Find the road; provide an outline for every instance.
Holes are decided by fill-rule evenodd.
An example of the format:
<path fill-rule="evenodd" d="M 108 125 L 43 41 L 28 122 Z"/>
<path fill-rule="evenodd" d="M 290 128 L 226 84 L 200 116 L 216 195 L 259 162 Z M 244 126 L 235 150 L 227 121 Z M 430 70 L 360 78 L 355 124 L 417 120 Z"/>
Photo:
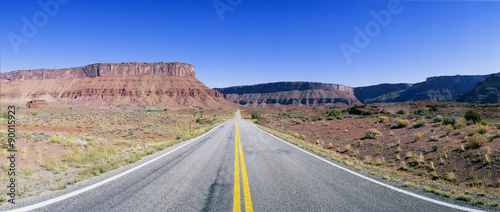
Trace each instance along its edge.
<path fill-rule="evenodd" d="M 167 150 L 168 154 L 120 177 L 97 187 L 54 203 L 37 208 L 36 211 L 203 211 L 249 211 L 253 210 L 258 211 L 456 211 L 458 210 L 407 195 L 357 176 L 338 168 L 272 136 L 240 118 L 237 112 L 236 118 L 225 122 L 200 138 L 182 143 Z"/>

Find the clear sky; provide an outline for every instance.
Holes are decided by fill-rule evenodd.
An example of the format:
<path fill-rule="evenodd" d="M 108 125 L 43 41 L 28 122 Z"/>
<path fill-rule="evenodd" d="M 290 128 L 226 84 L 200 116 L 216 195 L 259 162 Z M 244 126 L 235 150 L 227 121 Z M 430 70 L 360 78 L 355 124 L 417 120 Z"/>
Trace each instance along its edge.
<path fill-rule="evenodd" d="M 198 78 L 210 88 L 280 81 L 309 81 L 340 84 L 354 86 L 404 82 L 411 83 L 424 81 L 428 76 L 486 74 L 500 72 L 500 1 L 404 1 L 398 2 L 376 1 L 244 0 L 180 0 L 176 1 L 162 0 L 63 0 L 54 7 L 55 0 L 40 0 L 49 3 L 45 6 L 38 5 L 39 0 L 0 0 L 0 52 L 1 72 L 25 69 L 74 67 L 97 63 L 139 62 L 183 62 L 193 64 Z"/>

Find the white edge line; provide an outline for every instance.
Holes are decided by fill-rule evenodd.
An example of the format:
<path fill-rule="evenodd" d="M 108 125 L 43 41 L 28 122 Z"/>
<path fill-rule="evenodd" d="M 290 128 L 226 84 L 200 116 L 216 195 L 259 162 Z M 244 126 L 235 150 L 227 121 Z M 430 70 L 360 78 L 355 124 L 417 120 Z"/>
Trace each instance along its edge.
<path fill-rule="evenodd" d="M 173 152 L 199 139 L 210 133 L 210 132 L 214 130 L 224 123 L 223 122 L 202 135 L 192 139 L 192 140 L 187 142 L 176 148 L 144 163 L 128 170 L 116 175 L 99 182 L 91 185 L 69 193 L 64 195 L 31 205 L 12 210 L 9 212 L 15 212 L 28 211 L 40 208 L 72 197 L 88 191 L 110 182 L 128 174 L 137 170 L 163 157 L 168 155 Z"/>
<path fill-rule="evenodd" d="M 423 196 L 389 185 L 376 180 L 365 176 L 345 168 L 323 158 L 309 152 L 297 146 L 278 137 L 258 127 L 254 124 L 247 122 L 251 124 L 255 127 L 273 137 L 309 155 L 321 160 L 331 165 L 364 179 L 377 184 L 393 190 L 413 197 L 430 202 L 440 205 L 459 210 L 477 212 L 482 212 L 482 210 L 473 209 L 456 205 L 449 203 L 444 202 Z"/>

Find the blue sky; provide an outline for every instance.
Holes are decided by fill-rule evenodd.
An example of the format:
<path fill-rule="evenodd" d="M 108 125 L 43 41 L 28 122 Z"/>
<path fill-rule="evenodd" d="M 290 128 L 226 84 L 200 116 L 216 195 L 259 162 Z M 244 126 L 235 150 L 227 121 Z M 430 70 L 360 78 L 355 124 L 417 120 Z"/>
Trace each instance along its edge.
<path fill-rule="evenodd" d="M 196 69 L 197 78 L 211 88 L 281 81 L 308 81 L 332 83 L 354 86 L 404 82 L 411 83 L 424 81 L 428 76 L 486 74 L 500 72 L 500 2 L 484 1 L 403 1 L 389 5 L 388 1 L 368 1 L 234 0 L 184 0 L 174 1 L 136 0 L 60 0 L 57 4 L 58 10 L 51 4 L 47 13 L 37 1 L 19 0 L 0 0 L 0 52 L 1 72 L 25 69 L 74 67 L 97 63 L 140 62 L 183 62 L 193 64 Z M 379 22 L 371 13 L 390 14 L 390 20 L 382 14 Z M 358 28 L 370 41 L 363 40 L 354 28 Z M 346 46 L 350 53 L 347 58 L 343 52 L 341 45 Z M 228 11 L 218 13 L 213 3 Z M 29 31 L 28 24 L 32 24 L 37 32 Z M 41 0 L 41 2 L 58 2 L 55 0 Z"/>

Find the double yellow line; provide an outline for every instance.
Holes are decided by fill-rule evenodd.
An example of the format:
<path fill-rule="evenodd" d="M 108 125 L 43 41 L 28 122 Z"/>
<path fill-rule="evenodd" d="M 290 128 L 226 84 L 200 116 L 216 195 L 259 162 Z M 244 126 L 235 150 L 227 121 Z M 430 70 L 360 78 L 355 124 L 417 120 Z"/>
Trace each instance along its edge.
<path fill-rule="evenodd" d="M 235 161 L 234 168 L 235 166 L 234 173 L 234 187 L 233 210 L 235 212 L 241 212 L 240 189 L 240 167 L 239 157 L 241 160 L 241 167 L 243 187 L 245 211 L 249 212 L 253 212 L 253 208 L 251 199 L 251 195 L 248 180 L 242 147 L 237 122 L 235 117 Z"/>

